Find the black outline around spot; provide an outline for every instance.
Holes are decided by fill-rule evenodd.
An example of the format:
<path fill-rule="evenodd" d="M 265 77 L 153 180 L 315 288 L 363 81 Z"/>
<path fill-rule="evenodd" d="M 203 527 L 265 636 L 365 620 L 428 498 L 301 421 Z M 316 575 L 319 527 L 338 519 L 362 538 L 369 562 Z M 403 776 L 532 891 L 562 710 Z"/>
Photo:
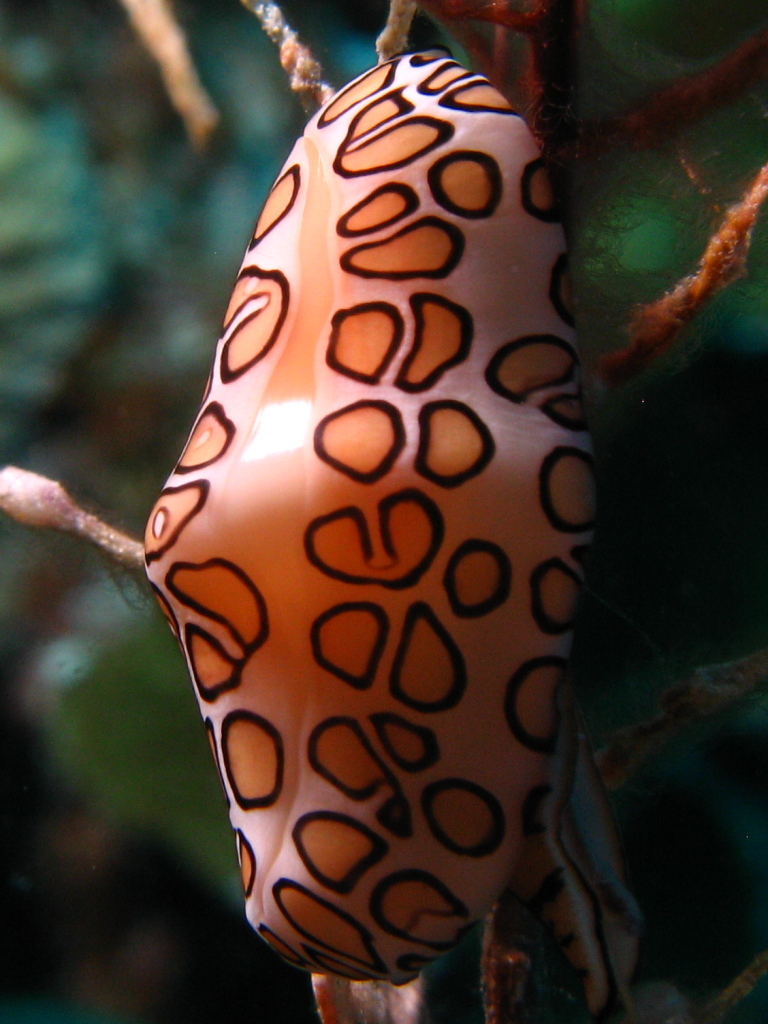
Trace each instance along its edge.
<path fill-rule="evenodd" d="M 407 972 L 415 972 L 412 977 L 415 977 L 429 964 L 436 958 L 434 957 L 428 957 L 413 953 L 407 953 L 398 957 L 396 961 L 396 966 L 401 970 Z"/>
<path fill-rule="evenodd" d="M 416 584 L 432 564 L 444 538 L 445 527 L 439 508 L 426 494 L 414 488 L 406 488 L 386 496 L 378 504 L 379 530 L 385 552 L 393 559 L 397 558 L 389 526 L 392 511 L 398 504 L 415 503 L 420 507 L 427 517 L 432 528 L 432 537 L 428 549 L 416 565 L 402 577 L 386 579 L 370 575 L 359 576 L 336 569 L 321 561 L 314 548 L 314 537 L 327 524 L 344 518 L 351 519 L 356 525 L 364 561 L 370 561 L 373 556 L 373 548 L 367 519 L 359 506 L 346 506 L 312 520 L 306 529 L 304 540 L 305 552 L 310 563 L 325 575 L 342 581 L 360 585 L 374 583 L 393 590 L 405 589 Z"/>
<path fill-rule="evenodd" d="M 556 409 L 556 404 L 565 399 L 575 400 L 581 403 L 581 393 L 571 394 L 566 392 L 552 397 L 542 404 L 539 408 L 554 422 L 559 426 L 575 432 L 585 432 L 588 428 L 582 405 L 582 413 L 580 417 L 576 419 L 570 419 L 565 415 Z"/>
<path fill-rule="evenodd" d="M 532 787 L 526 795 L 523 801 L 521 810 L 522 828 L 523 837 L 539 834 L 546 832 L 547 826 L 537 818 L 542 802 L 552 793 L 552 786 L 546 783 Z"/>
<path fill-rule="evenodd" d="M 486 856 L 498 849 L 504 838 L 506 827 L 504 812 L 499 801 L 491 792 L 468 780 L 456 777 L 438 780 L 426 786 L 422 792 L 421 803 L 425 819 L 433 835 L 444 847 L 452 852 L 463 856 L 478 857 Z M 466 791 L 484 802 L 490 813 L 492 821 L 492 831 L 485 840 L 470 847 L 461 846 L 444 831 L 435 817 L 432 805 L 435 797 L 447 789 Z"/>
<path fill-rule="evenodd" d="M 423 95 L 430 96 L 435 96 L 461 81 L 465 78 L 472 77 L 474 73 L 466 69 L 457 61 L 452 58 L 450 58 L 432 72 L 417 85 L 417 92 Z M 446 71 L 451 67 L 455 67 L 461 69 L 462 75 L 454 79 L 446 85 L 434 89 L 431 85 L 432 81 Z"/>
<path fill-rule="evenodd" d="M 469 909 L 448 888 L 441 880 L 428 872 L 418 869 L 405 869 L 393 873 L 380 880 L 374 888 L 370 900 L 370 913 L 376 923 L 387 933 L 428 948 L 440 951 L 449 949 L 457 943 L 459 936 L 447 941 L 437 942 L 430 942 L 412 935 L 388 921 L 383 914 L 382 904 L 388 890 L 394 885 L 402 881 L 419 881 L 431 888 L 448 903 L 453 912 L 451 916 L 465 918 L 469 917 Z"/>
<path fill-rule="evenodd" d="M 391 182 L 378 187 L 366 197 L 357 203 L 338 220 L 336 230 L 338 235 L 344 238 L 350 238 L 373 233 L 388 227 L 414 212 L 419 206 L 419 199 L 417 194 L 410 186 L 397 182 Z M 381 196 L 394 193 L 404 198 L 405 204 L 402 212 L 390 217 L 385 220 L 371 226 L 356 230 L 348 228 L 348 221 L 367 206 Z"/>
<path fill-rule="evenodd" d="M 420 278 L 433 279 L 442 279 L 448 276 L 460 262 L 465 248 L 465 240 L 463 232 L 454 224 L 435 215 L 427 215 L 412 222 L 386 238 L 352 247 L 340 256 L 340 265 L 343 270 L 352 275 L 366 279 L 401 281 Z M 352 261 L 355 256 L 366 251 L 384 247 L 397 239 L 420 230 L 425 227 L 432 227 L 442 230 L 449 238 L 451 249 L 446 260 L 439 268 L 432 270 L 420 269 L 416 270 L 383 272 L 369 270 L 354 266 Z"/>
<path fill-rule="evenodd" d="M 416 601 L 409 607 L 405 617 L 401 637 L 394 658 L 390 674 L 390 691 L 393 697 L 409 707 L 424 713 L 430 713 L 446 710 L 455 706 L 460 702 L 467 685 L 467 676 L 465 663 L 459 647 L 428 604 L 422 601 Z M 448 655 L 454 674 L 453 682 L 443 698 L 436 701 L 422 701 L 409 696 L 400 683 L 400 676 L 408 653 L 415 628 L 419 620 L 424 620 L 441 643 Z"/>
<path fill-rule="evenodd" d="M 356 719 L 346 716 L 331 716 L 317 724 L 308 738 L 307 755 L 310 764 L 316 773 L 349 798 L 359 802 L 367 801 L 377 794 L 382 786 L 390 788 L 393 794 L 381 806 L 375 814 L 377 820 L 389 831 L 401 838 L 409 838 L 412 834 L 412 824 L 410 806 L 395 776 L 378 755 Z M 355 736 L 365 751 L 381 771 L 381 777 L 361 789 L 350 787 L 326 768 L 318 758 L 317 747 L 320 737 L 329 729 L 340 725 L 346 726 Z"/>
<path fill-rule="evenodd" d="M 310 641 L 314 658 L 319 666 L 358 690 L 366 690 L 373 684 L 389 633 L 389 620 L 384 609 L 374 602 L 344 602 L 336 605 L 325 611 L 314 620 L 310 632 Z M 323 626 L 329 621 L 349 611 L 368 612 L 373 616 L 378 626 L 378 634 L 369 656 L 365 674 L 358 676 L 333 663 L 323 654 L 320 633 Z"/>
<path fill-rule="evenodd" d="M 237 837 L 238 847 L 238 856 L 241 868 L 242 875 L 242 851 L 244 847 L 250 857 L 250 862 L 252 870 L 248 885 L 244 887 L 244 895 L 246 899 L 251 895 L 255 881 L 257 870 L 257 861 L 250 844 L 240 829 L 236 829 L 235 832 Z"/>
<path fill-rule="evenodd" d="M 311 946 L 306 943 L 302 943 L 302 948 L 309 958 L 314 966 L 321 968 L 325 972 L 330 972 L 335 976 L 343 977 L 353 981 L 381 980 L 388 976 L 369 971 L 365 971 L 343 961 Z"/>
<path fill-rule="evenodd" d="M 365 801 L 373 797 L 385 782 L 387 773 L 376 754 L 357 720 L 347 716 L 331 716 L 317 724 L 310 735 L 307 746 L 307 754 L 309 762 L 314 771 L 346 796 L 356 801 Z M 376 765 L 382 768 L 382 777 L 361 788 L 352 787 L 339 778 L 319 760 L 317 748 L 320 738 L 329 730 L 343 725 L 350 730 Z"/>
<path fill-rule="evenodd" d="M 541 631 L 550 635 L 559 635 L 567 632 L 573 628 L 574 616 L 564 623 L 559 622 L 547 614 L 542 597 L 541 586 L 546 575 L 553 570 L 557 570 L 576 582 L 580 591 L 582 584 L 582 578 L 559 557 L 554 557 L 541 563 L 534 568 L 530 577 L 531 599 L 531 609 L 533 617 Z"/>
<path fill-rule="evenodd" d="M 260 591 L 243 570 L 234 563 L 222 558 L 215 557 L 201 563 L 185 562 L 174 562 L 165 577 L 165 583 L 168 589 L 181 604 L 196 611 L 203 616 L 224 625 L 247 654 L 252 654 L 265 642 L 269 635 L 269 623 L 266 603 Z M 222 567 L 233 574 L 243 583 L 254 599 L 260 616 L 259 632 L 251 642 L 246 641 L 235 627 L 226 617 L 193 599 L 174 582 L 174 578 L 179 571 L 203 571 L 215 565 Z"/>
<path fill-rule="evenodd" d="M 446 489 L 451 489 L 480 474 L 492 460 L 496 450 L 494 438 L 487 426 L 472 408 L 460 402 L 450 399 L 446 399 L 427 403 L 419 410 L 418 418 L 420 429 L 419 443 L 414 463 L 414 467 L 419 474 L 434 483 Z M 431 421 L 433 414 L 444 409 L 450 409 L 464 416 L 476 430 L 481 440 L 481 452 L 473 464 L 460 472 L 448 475 L 435 472 L 428 463 L 431 435 Z"/>
<path fill-rule="evenodd" d="M 374 135 L 364 135 L 351 146 L 341 146 L 337 151 L 333 164 L 333 170 L 341 177 L 349 179 L 402 168 L 407 166 L 448 142 L 456 132 L 454 126 L 448 121 L 424 115 L 413 115 L 404 118 Z M 398 131 L 405 125 L 422 124 L 435 130 L 436 134 L 434 140 L 416 152 L 384 164 L 373 166 L 367 166 L 361 170 L 349 171 L 342 166 L 343 157 L 359 152 L 388 134 Z"/>
<path fill-rule="evenodd" d="M 330 117 L 326 116 L 328 111 L 351 90 L 380 69 L 380 64 L 351 81 L 348 86 L 333 96 L 320 115 L 317 122 L 317 127 L 321 129 L 335 122 L 338 118 L 342 117 L 360 103 L 364 102 L 381 93 L 391 85 L 396 73 L 397 61 L 392 61 L 382 84 L 372 92 L 363 96 L 340 112 Z"/>
<path fill-rule="evenodd" d="M 261 234 L 257 235 L 255 228 L 252 240 L 249 245 L 248 252 L 252 251 L 260 242 L 268 234 L 285 218 L 294 206 L 300 190 L 301 178 L 300 165 L 297 163 L 288 168 L 285 173 L 278 178 L 270 190 L 264 205 L 268 202 L 270 196 L 289 175 L 293 178 L 293 191 L 288 204 L 278 216 Z M 256 227 L 261 216 L 260 212 Z"/>
<path fill-rule="evenodd" d="M 271 351 L 278 338 L 286 319 L 290 300 L 290 287 L 287 278 L 279 271 L 270 271 L 257 267 L 247 267 L 240 273 L 236 286 L 243 277 L 254 277 L 275 282 L 280 290 L 281 308 L 273 330 L 266 342 L 255 356 L 236 370 L 229 369 L 228 360 L 228 352 L 233 341 L 243 329 L 263 312 L 264 307 L 245 317 L 223 344 L 219 358 L 219 370 L 222 383 L 227 384 L 237 379 L 259 362 Z M 257 291 L 246 299 L 230 316 L 223 328 L 222 335 L 224 335 L 241 310 L 249 303 L 258 298 L 260 293 Z"/>
<path fill-rule="evenodd" d="M 438 101 L 440 106 L 450 109 L 472 114 L 489 113 L 518 117 L 517 112 L 510 107 L 503 108 L 481 105 L 468 105 L 457 99 L 460 93 L 476 86 L 483 85 L 494 88 L 484 76 L 477 76 L 472 80 L 462 84 L 448 92 Z M 501 97 L 507 102 L 505 97 Z"/>
<path fill-rule="evenodd" d="M 381 837 L 361 822 L 347 815 L 331 811 L 314 811 L 302 815 L 295 823 L 291 834 L 298 853 L 306 869 L 315 880 L 329 889 L 343 895 L 349 894 L 366 871 L 383 859 L 389 849 L 389 844 Z M 304 826 L 317 820 L 339 823 L 363 835 L 371 844 L 370 852 L 353 865 L 342 879 L 336 880 L 324 874 L 311 859 L 305 848 L 301 835 Z"/>
<path fill-rule="evenodd" d="M 487 153 L 473 150 L 455 150 L 434 162 L 427 173 L 428 183 L 433 197 L 438 204 L 455 215 L 470 219 L 481 219 L 490 217 L 496 210 L 502 198 L 503 184 L 502 173 L 496 160 Z M 466 208 L 455 203 L 444 190 L 440 178 L 445 168 L 456 162 L 471 162 L 482 166 L 486 172 L 491 188 L 490 197 L 486 205 L 478 209 Z"/>
<path fill-rule="evenodd" d="M 362 964 L 378 973 L 387 974 L 386 966 L 375 949 L 372 934 L 351 915 L 313 893 L 307 888 L 289 878 L 281 878 L 273 884 L 272 891 L 274 900 L 284 917 L 297 932 L 314 943 L 354 963 Z M 370 957 L 370 961 L 365 961 L 333 946 L 314 935 L 301 925 L 289 914 L 281 899 L 282 890 L 291 888 L 305 896 L 354 928 L 361 939 L 363 946 Z"/>
<path fill-rule="evenodd" d="M 345 309 L 336 310 L 331 322 L 332 328 L 326 355 L 326 364 L 340 374 L 365 384 L 378 384 L 381 378 L 388 368 L 401 343 L 405 330 L 403 318 L 399 310 L 392 304 L 380 301 L 362 303 Z M 339 362 L 336 356 L 341 327 L 345 320 L 356 315 L 374 311 L 380 312 L 389 317 L 393 325 L 393 337 L 386 352 L 375 373 L 365 374 L 354 370 Z"/>
<path fill-rule="evenodd" d="M 284 749 L 281 735 L 272 723 L 254 712 L 239 709 L 228 713 L 222 721 L 221 730 L 221 747 L 227 779 L 238 806 L 244 810 L 248 810 L 272 806 L 278 799 L 282 790 L 284 773 Z M 276 758 L 275 782 L 272 790 L 264 796 L 247 798 L 240 793 L 235 782 L 231 767 L 228 748 L 228 734 L 233 725 L 241 721 L 248 721 L 259 728 L 273 740 Z"/>
<path fill-rule="evenodd" d="M 420 51 L 412 54 L 409 59 L 409 62 L 412 67 L 421 67 L 426 66 L 438 60 L 452 59 L 452 54 L 448 47 L 437 44 L 430 47 L 428 51 Z M 440 53 L 434 54 L 433 51 L 441 51 Z M 427 57 L 427 53 L 433 54 Z"/>
<path fill-rule="evenodd" d="M 579 565 L 584 566 L 592 546 L 591 544 L 580 544 L 572 547 L 570 552 L 571 556 Z"/>
<path fill-rule="evenodd" d="M 558 865 L 543 878 L 537 891 L 525 904 L 532 913 L 540 919 L 544 906 L 555 901 L 566 886 L 566 881 L 564 877 L 565 869 L 563 865 Z"/>
<path fill-rule="evenodd" d="M 539 391 L 569 383 L 573 380 L 578 363 L 576 354 L 572 345 L 556 335 L 545 333 L 522 336 L 504 344 L 493 355 L 485 371 L 485 379 L 488 385 L 496 394 L 516 404 L 523 404 L 529 396 Z M 542 344 L 554 346 L 566 352 L 571 358 L 571 366 L 560 376 L 529 388 L 521 392 L 513 392 L 504 386 L 498 376 L 501 365 L 511 353 L 529 346 Z"/>
<path fill-rule="evenodd" d="M 549 491 L 550 487 L 550 476 L 555 466 L 562 458 L 575 457 L 586 463 L 592 472 L 594 479 L 594 460 L 590 454 L 581 449 L 570 446 L 556 446 L 542 461 L 539 477 L 539 495 L 542 508 L 550 524 L 558 531 L 568 533 L 580 533 L 592 529 L 594 525 L 594 517 L 582 523 L 575 524 L 563 519 L 555 510 Z"/>
<path fill-rule="evenodd" d="M 334 411 L 319 421 L 314 431 L 313 442 L 315 454 L 325 463 L 358 483 L 372 484 L 386 476 L 405 447 L 406 436 L 401 413 L 393 404 L 382 400 L 363 399 Z M 328 452 L 324 444 L 324 432 L 329 424 L 358 410 L 371 408 L 380 410 L 388 417 L 392 430 L 393 437 L 391 447 L 374 468 L 366 472 L 359 471 L 337 459 Z"/>
<path fill-rule="evenodd" d="M 159 510 L 158 506 L 164 496 L 178 493 L 182 491 L 198 489 L 198 498 L 194 506 L 184 515 L 166 540 L 152 552 L 148 552 L 145 545 L 144 556 L 146 565 L 161 558 L 176 542 L 182 532 L 189 523 L 202 509 L 207 499 L 210 488 L 210 482 L 206 479 L 201 479 L 194 482 L 164 488 L 159 496 L 150 516 L 149 532 L 154 543 L 152 524 Z"/>
<path fill-rule="evenodd" d="M 535 206 L 532 200 L 530 188 L 532 178 L 539 169 L 547 170 L 542 157 L 538 157 L 525 165 L 521 178 L 521 203 L 525 211 L 538 220 L 549 223 L 558 222 L 562 219 L 556 199 L 553 194 L 553 205 L 548 211 Z"/>
<path fill-rule="evenodd" d="M 214 760 L 218 777 L 226 803 L 228 809 L 232 806 L 227 789 L 224 776 L 221 765 L 218 746 L 216 740 L 215 729 L 212 720 L 208 717 L 204 717 L 204 724 L 208 738 L 212 756 Z"/>
<path fill-rule="evenodd" d="M 459 618 L 473 618 L 480 617 L 493 611 L 507 600 L 511 591 L 512 577 L 512 566 L 506 553 L 498 544 L 477 538 L 470 538 L 461 543 L 451 556 L 447 564 L 443 579 L 443 584 L 452 610 Z M 493 556 L 499 571 L 499 581 L 493 593 L 483 601 L 472 605 L 464 604 L 459 597 L 455 582 L 455 575 L 458 565 L 464 557 L 475 552 L 483 552 Z"/>
<path fill-rule="evenodd" d="M 562 279 L 568 273 L 568 258 L 566 253 L 561 253 L 558 257 L 552 269 L 549 290 L 549 297 L 556 311 L 562 320 L 568 325 L 574 327 L 574 316 L 564 304 L 561 294 Z"/>
<path fill-rule="evenodd" d="M 261 936 L 268 934 L 274 937 L 279 943 L 287 948 L 292 955 L 288 956 L 265 938 L 263 940 L 275 953 L 287 962 L 303 969 L 311 968 L 312 964 L 293 950 L 280 936 L 266 925 L 262 923 L 258 925 L 257 933 Z"/>
<path fill-rule="evenodd" d="M 409 114 L 415 109 L 415 105 L 403 96 L 404 87 L 398 87 L 389 91 L 366 98 L 369 102 L 353 116 L 349 124 L 345 137 L 338 147 L 336 160 L 350 151 L 354 152 L 366 144 L 361 141 L 380 131 L 382 127 Z M 356 134 L 357 128 L 362 119 L 375 107 L 386 102 L 393 102 L 397 109 L 396 113 L 389 115 L 358 135 Z"/>
<path fill-rule="evenodd" d="M 161 612 L 164 616 L 176 640 L 180 642 L 180 632 L 177 620 L 172 608 L 168 600 L 160 587 L 150 580 L 150 586 L 154 592 L 159 605 Z"/>
<path fill-rule="evenodd" d="M 440 379 L 447 370 L 464 361 L 468 356 L 473 338 L 474 326 L 472 316 L 466 308 L 438 294 L 429 292 L 415 292 L 409 298 L 415 321 L 415 331 L 413 344 L 401 365 L 394 383 L 399 388 L 408 393 L 418 393 L 428 390 Z M 460 323 L 460 337 L 459 346 L 454 354 L 440 363 L 425 377 L 420 381 L 415 383 L 406 379 L 408 373 L 422 347 L 425 325 L 424 307 L 428 304 L 441 306 L 456 316 Z"/>
<path fill-rule="evenodd" d="M 524 728 L 517 714 L 516 707 L 517 694 L 531 673 L 543 667 L 555 667 L 561 669 L 564 676 L 567 666 L 567 660 L 558 656 L 544 656 L 531 659 L 523 663 L 514 673 L 507 684 L 504 707 L 505 715 L 511 731 L 517 740 L 527 748 L 538 753 L 551 754 L 555 752 L 559 725 L 559 721 L 555 723 L 555 728 L 551 736 L 543 737 L 532 735 Z M 557 713 L 557 703 L 555 707 Z"/>
<path fill-rule="evenodd" d="M 214 401 L 209 403 L 200 413 L 190 433 L 190 437 L 174 470 L 176 474 L 181 475 L 197 471 L 210 465 L 219 460 L 228 450 L 236 431 L 234 423 L 226 416 L 223 406 L 218 402 Z M 207 415 L 211 415 L 223 429 L 225 433 L 225 441 L 223 446 L 216 455 L 206 461 L 183 467 L 181 463 L 190 441 L 200 423 Z"/>
<path fill-rule="evenodd" d="M 237 659 L 232 657 L 215 637 L 194 623 L 186 623 L 184 630 L 184 647 L 191 676 L 201 700 L 209 703 L 214 701 L 223 693 L 238 687 L 240 683 L 244 659 Z M 226 680 L 214 686 L 206 686 L 199 678 L 196 664 L 192 654 L 192 636 L 197 636 L 214 649 L 231 666 L 230 675 Z"/>
<path fill-rule="evenodd" d="M 382 746 L 390 758 L 399 768 L 409 773 L 418 772 L 430 767 L 439 760 L 440 752 L 437 738 L 433 730 L 423 726 L 415 725 L 396 713 L 390 712 L 377 712 L 369 716 Z M 421 757 L 416 760 L 407 760 L 400 755 L 392 743 L 387 731 L 387 726 L 394 726 L 417 736 L 423 745 L 424 751 Z"/>

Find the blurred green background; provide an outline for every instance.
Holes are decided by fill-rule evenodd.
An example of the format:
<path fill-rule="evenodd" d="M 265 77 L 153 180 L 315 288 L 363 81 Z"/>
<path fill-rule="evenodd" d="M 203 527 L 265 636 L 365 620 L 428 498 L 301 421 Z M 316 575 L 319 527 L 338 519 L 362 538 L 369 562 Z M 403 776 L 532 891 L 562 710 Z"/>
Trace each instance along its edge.
<path fill-rule="evenodd" d="M 3 0 L 0 4 L 0 458 L 60 480 L 85 504 L 136 535 L 183 444 L 204 384 L 220 318 L 260 205 L 304 120 L 270 45 L 237 0 L 180 0 L 176 5 L 202 77 L 223 116 L 209 151 L 195 154 L 117 0 Z M 224 806 L 181 657 L 145 589 L 72 540 L 26 531 L 3 519 L 0 523 L 0 1021 L 12 1024 L 198 1024 L 300 1024 L 313 1018 L 307 978 L 275 958 L 244 924 L 234 852 Z M 768 209 L 755 230 L 748 275 L 719 295 L 686 331 L 677 350 L 633 384 L 609 393 L 593 378 L 598 356 L 621 345 L 635 304 L 653 299 L 696 264 L 711 230 L 768 157 L 768 82 L 650 152 L 621 147 L 573 168 L 569 229 L 577 315 L 597 457 L 601 512 L 573 658 L 579 691 L 597 744 L 615 727 L 652 716 L 659 693 L 698 665 L 735 658 L 768 645 Z M 768 941 L 768 702 L 760 694 L 671 742 L 616 798 L 632 880 L 647 922 L 639 979 L 666 979 L 695 1001 L 726 985 Z M 580 48 L 578 106 L 581 117 L 610 116 L 683 76 L 702 70 L 768 23 L 768 0 L 591 0 Z M 377 0 L 295 0 L 284 8 L 338 86 L 370 65 L 387 7 Z M 436 1024 L 478 1024 L 479 1014 L 476 934 L 430 971 L 430 1002 Z M 540 1020 L 585 1022 L 575 979 L 539 934 Z M 731 1016 L 734 1024 L 768 1020 L 768 981 Z"/>

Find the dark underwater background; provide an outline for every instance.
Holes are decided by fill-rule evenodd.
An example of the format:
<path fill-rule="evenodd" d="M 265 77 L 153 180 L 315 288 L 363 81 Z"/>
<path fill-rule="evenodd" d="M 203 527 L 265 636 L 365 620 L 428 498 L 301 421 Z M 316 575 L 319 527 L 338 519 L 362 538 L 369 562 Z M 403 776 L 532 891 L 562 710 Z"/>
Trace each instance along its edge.
<path fill-rule="evenodd" d="M 222 313 L 261 203 L 305 119 L 270 44 L 238 0 L 179 0 L 176 6 L 201 77 L 223 115 L 208 150 L 196 154 L 118 0 L 0 0 L 0 459 L 59 480 L 87 507 L 136 536 L 184 441 L 201 396 Z M 308 976 L 283 963 L 250 931 L 243 918 L 235 854 L 221 794 L 181 657 L 146 589 L 74 539 L 25 529 L 4 518 L 0 520 L 0 1023 L 7 1024 L 301 1024 L 314 1020 Z M 598 468 L 600 519 L 575 641 L 574 674 L 596 747 L 617 727 L 653 716 L 660 693 L 701 665 L 738 658 L 768 646 L 768 208 L 757 222 L 746 275 L 719 294 L 684 333 L 676 350 L 633 383 L 609 392 L 593 375 L 599 355 L 623 345 L 632 311 L 695 268 L 711 230 L 768 158 L 768 82 L 763 82 L 650 151 L 620 145 L 572 170 L 568 223 L 576 308 Z M 768 698 L 763 691 L 684 731 L 659 751 L 615 796 L 631 879 L 647 923 L 638 979 L 670 981 L 694 1001 L 713 995 L 768 946 Z M 580 50 L 578 113 L 585 118 L 614 114 L 685 75 L 703 70 L 768 23 L 768 0 L 591 0 Z M 295 0 L 284 8 L 337 87 L 375 62 L 373 43 L 387 12 L 379 0 Z M 480 1024 L 477 934 L 430 969 L 428 988 L 434 1024 Z M 535 938 L 540 1021 L 587 1022 L 576 978 L 541 934 Z M 734 1024 L 768 1021 L 768 979 L 728 1018 Z M 437 38 L 425 22 L 417 38 Z"/>

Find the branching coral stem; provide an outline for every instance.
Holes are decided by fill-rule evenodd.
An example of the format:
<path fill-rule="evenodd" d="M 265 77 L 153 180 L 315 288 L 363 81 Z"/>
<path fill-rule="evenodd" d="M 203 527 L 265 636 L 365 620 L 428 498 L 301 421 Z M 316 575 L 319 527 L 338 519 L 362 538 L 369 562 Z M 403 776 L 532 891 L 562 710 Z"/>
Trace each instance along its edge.
<path fill-rule="evenodd" d="M 0 471 L 0 510 L 20 523 L 29 527 L 54 529 L 76 535 L 99 548 L 114 561 L 131 570 L 143 572 L 143 544 L 110 526 L 78 506 L 59 483 L 34 473 L 10 465 Z"/>
<path fill-rule="evenodd" d="M 577 135 L 576 123 L 571 107 L 572 71 L 572 48 L 579 17 L 577 0 L 536 0 L 523 10 L 512 8 L 508 0 L 421 0 L 421 6 L 438 18 L 456 23 L 450 29 L 457 35 L 465 35 L 467 31 L 461 27 L 468 21 L 491 22 L 497 30 L 504 29 L 522 34 L 529 41 L 529 56 L 525 73 L 521 77 L 530 102 L 526 117 L 533 132 L 541 146 L 551 172 L 557 172 Z M 504 79 L 497 52 L 483 52 L 482 40 L 480 45 L 470 47 L 473 57 L 478 60 L 491 81 L 504 91 Z"/>
<path fill-rule="evenodd" d="M 290 87 L 299 97 L 305 109 L 322 106 L 330 99 L 334 91 L 323 79 L 321 66 L 307 46 L 300 41 L 297 33 L 286 21 L 278 4 L 271 2 L 258 2 L 258 0 L 241 0 L 244 6 L 255 15 L 268 38 L 278 47 L 280 63 L 289 78 Z"/>
<path fill-rule="evenodd" d="M 390 0 L 389 12 L 386 25 L 376 40 L 376 47 L 379 63 L 384 62 L 403 52 L 406 48 L 411 25 L 417 9 L 416 0 Z"/>
<path fill-rule="evenodd" d="M 758 982 L 768 973 L 768 949 L 756 956 L 744 971 L 740 974 L 716 997 L 707 1004 L 697 1017 L 696 1024 L 721 1024 L 725 1019 L 728 1013 L 753 991 Z"/>
<path fill-rule="evenodd" d="M 183 119 L 193 145 L 202 150 L 219 120 L 219 114 L 200 81 L 191 58 L 183 31 L 175 19 L 168 0 L 121 0 L 139 37 L 158 64 L 169 96 L 174 107 Z"/>
<path fill-rule="evenodd" d="M 534 9 L 527 11 L 510 10 L 507 0 L 487 0 L 481 3 L 473 3 L 466 0 L 422 0 L 421 6 L 428 10 L 432 10 L 438 17 L 455 21 L 474 20 L 487 22 L 510 29 L 517 32 L 528 33 L 535 30 L 541 22 L 543 15 L 542 9 L 545 4 L 539 3 Z"/>
<path fill-rule="evenodd" d="M 647 758 L 672 735 L 685 725 L 719 711 L 746 695 L 768 679 L 768 648 L 736 661 L 698 668 L 689 678 L 667 689 L 661 696 L 659 713 L 648 721 L 624 728 L 613 734 L 607 746 L 597 753 L 597 760 L 604 782 L 609 789 L 616 789 L 623 785 Z"/>
<path fill-rule="evenodd" d="M 761 206 L 768 196 L 768 163 L 761 169 L 739 202 L 729 208 L 719 228 L 710 238 L 696 272 L 684 278 L 660 299 L 639 309 L 630 328 L 630 343 L 626 348 L 604 357 L 598 367 L 598 372 L 611 386 L 623 383 L 641 372 L 670 347 L 681 330 L 701 309 L 714 293 L 743 273 L 750 245 L 752 232 Z"/>
<path fill-rule="evenodd" d="M 702 117 L 713 110 L 734 103 L 753 85 L 768 77 L 768 29 L 748 39 L 732 52 L 709 68 L 677 81 L 655 93 L 651 99 L 617 116 L 584 123 L 580 129 L 578 143 L 578 159 L 589 159 L 623 144 L 639 149 L 656 147 L 670 137 L 679 135 L 686 127 L 700 122 Z"/>

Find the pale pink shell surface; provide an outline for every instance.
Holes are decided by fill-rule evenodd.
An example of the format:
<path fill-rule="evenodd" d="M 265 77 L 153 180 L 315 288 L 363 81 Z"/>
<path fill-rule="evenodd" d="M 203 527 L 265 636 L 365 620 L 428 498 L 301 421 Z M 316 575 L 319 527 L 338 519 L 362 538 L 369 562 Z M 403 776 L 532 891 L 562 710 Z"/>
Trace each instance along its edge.
<path fill-rule="evenodd" d="M 542 829 L 536 810 L 552 787 L 558 727 L 556 697 L 571 643 L 571 625 L 593 518 L 593 470 L 582 410 L 562 233 L 542 161 L 527 126 L 487 82 L 438 52 L 396 58 L 355 80 L 309 122 L 272 191 L 242 266 L 218 344 L 208 391 L 185 452 L 149 519 L 146 541 L 148 571 L 185 653 L 230 806 L 251 923 L 281 954 L 313 971 L 405 981 L 460 937 L 509 883 L 527 837 Z"/>

